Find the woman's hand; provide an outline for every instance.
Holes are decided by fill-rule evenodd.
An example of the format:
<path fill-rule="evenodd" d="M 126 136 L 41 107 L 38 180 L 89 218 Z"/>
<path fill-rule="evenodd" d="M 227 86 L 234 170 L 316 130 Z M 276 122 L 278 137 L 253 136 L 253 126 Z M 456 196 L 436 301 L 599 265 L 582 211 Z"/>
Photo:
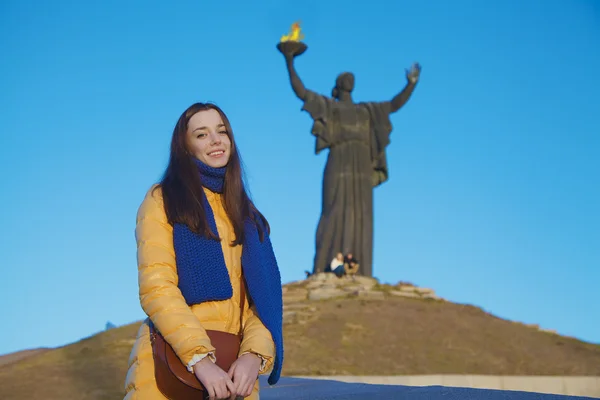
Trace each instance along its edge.
<path fill-rule="evenodd" d="M 209 357 L 206 357 L 194 365 L 193 369 L 196 376 L 201 382 L 208 394 L 210 400 L 223 399 L 228 399 L 235 390 L 235 386 L 226 372 L 212 362 Z"/>
<path fill-rule="evenodd" d="M 250 396 L 252 392 L 255 383 L 258 378 L 259 371 L 262 361 L 257 355 L 249 353 L 241 356 L 232 364 L 228 374 L 234 383 L 235 387 L 235 394 L 246 397 Z"/>

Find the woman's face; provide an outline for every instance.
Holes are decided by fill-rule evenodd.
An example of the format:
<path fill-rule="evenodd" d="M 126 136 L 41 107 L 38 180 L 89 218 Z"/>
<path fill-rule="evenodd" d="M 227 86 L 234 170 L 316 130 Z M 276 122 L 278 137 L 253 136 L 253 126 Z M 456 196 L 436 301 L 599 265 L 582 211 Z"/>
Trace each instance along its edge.
<path fill-rule="evenodd" d="M 213 109 L 198 112 L 191 117 L 188 123 L 188 128 L 186 136 L 186 143 L 189 152 L 202 162 L 211 167 L 218 168 L 226 166 L 229 160 L 231 149 L 231 142 L 219 112 Z"/>

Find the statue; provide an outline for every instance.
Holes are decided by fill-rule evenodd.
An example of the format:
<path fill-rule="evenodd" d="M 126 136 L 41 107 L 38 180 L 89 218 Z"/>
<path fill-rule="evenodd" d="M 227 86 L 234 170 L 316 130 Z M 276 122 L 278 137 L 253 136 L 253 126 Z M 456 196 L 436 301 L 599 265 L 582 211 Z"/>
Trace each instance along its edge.
<path fill-rule="evenodd" d="M 357 274 L 372 277 L 373 239 L 373 188 L 388 180 L 386 152 L 392 127 L 389 115 L 399 110 L 410 98 L 418 82 L 421 68 L 416 62 L 406 73 L 407 82 L 403 90 L 389 101 L 377 102 L 354 102 L 352 96 L 355 80 L 352 72 L 344 72 L 338 76 L 330 98 L 307 89 L 296 72 L 293 59 L 306 51 L 307 45 L 299 40 L 303 38 L 299 24 L 295 23 L 290 34 L 282 37 L 276 48 L 284 55 L 292 88 L 297 97 L 303 102 L 302 110 L 307 111 L 313 120 L 312 133 L 316 138 L 316 154 L 327 148 L 329 152 L 324 173 L 322 195 L 322 210 L 316 233 L 316 251 L 312 273 L 323 272 L 338 252 L 352 253 L 361 265 Z"/>

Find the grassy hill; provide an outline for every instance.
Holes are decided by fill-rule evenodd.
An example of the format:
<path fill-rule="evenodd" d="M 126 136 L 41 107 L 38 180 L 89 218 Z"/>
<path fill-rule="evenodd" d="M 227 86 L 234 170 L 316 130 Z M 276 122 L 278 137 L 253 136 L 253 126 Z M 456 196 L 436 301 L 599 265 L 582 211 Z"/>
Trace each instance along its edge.
<path fill-rule="evenodd" d="M 286 353 L 283 375 L 344 375 L 456 374 L 555 375 L 600 375 L 600 346 L 542 331 L 532 327 L 498 318 L 474 306 L 455 304 L 432 297 L 399 296 L 398 287 L 374 284 L 303 281 L 285 286 L 284 330 Z M 139 325 L 136 323 L 109 330 L 64 347 L 10 355 L 0 358 L 0 398 L 5 400 L 20 399 L 48 399 L 113 400 L 122 399 L 127 360 Z"/>

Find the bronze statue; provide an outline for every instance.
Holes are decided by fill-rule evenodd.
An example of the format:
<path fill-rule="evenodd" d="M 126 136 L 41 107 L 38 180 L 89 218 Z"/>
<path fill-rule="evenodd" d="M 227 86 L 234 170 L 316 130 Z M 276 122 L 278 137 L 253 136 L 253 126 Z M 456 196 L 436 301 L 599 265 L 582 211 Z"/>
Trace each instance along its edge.
<path fill-rule="evenodd" d="M 316 136 L 316 154 L 328 147 L 329 153 L 323 179 L 322 210 L 316 234 L 316 251 L 312 273 L 323 272 L 338 252 L 352 253 L 360 263 L 359 275 L 372 277 L 373 229 L 373 188 L 388 180 L 386 152 L 392 127 L 389 116 L 400 109 L 409 99 L 418 81 L 421 68 L 416 62 L 406 73 L 407 83 L 403 90 L 389 101 L 377 102 L 353 102 L 352 95 L 355 80 L 353 73 L 345 72 L 338 76 L 330 98 L 307 89 L 299 77 L 294 66 L 294 58 L 306 51 L 307 45 L 293 38 L 303 37 L 299 34 L 299 25 L 294 24 L 290 36 L 283 37 L 277 47 L 284 55 L 292 88 L 298 98 L 303 101 L 302 109 L 308 112 L 313 119 L 312 134 Z"/>

